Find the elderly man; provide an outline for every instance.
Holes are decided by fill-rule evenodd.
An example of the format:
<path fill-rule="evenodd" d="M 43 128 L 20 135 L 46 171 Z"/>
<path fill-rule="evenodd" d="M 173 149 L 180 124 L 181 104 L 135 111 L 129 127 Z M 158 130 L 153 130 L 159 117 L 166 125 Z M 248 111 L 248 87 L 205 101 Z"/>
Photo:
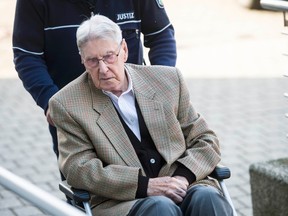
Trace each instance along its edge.
<path fill-rule="evenodd" d="M 189 93 L 180 71 L 173 67 L 157 66 L 140 66 L 125 63 L 128 57 L 127 43 L 122 38 L 120 28 L 112 21 L 102 15 L 95 15 L 80 25 L 77 31 L 77 43 L 82 61 L 86 69 L 85 73 L 62 89 L 50 99 L 49 104 L 52 119 L 57 128 L 59 143 L 59 165 L 69 184 L 76 188 L 84 189 L 90 192 L 93 196 L 91 203 L 94 215 L 130 215 L 159 215 L 163 216 L 192 215 L 217 215 L 221 216 L 232 215 L 232 209 L 226 200 L 219 191 L 215 182 L 207 177 L 220 161 L 220 155 L 217 137 L 204 120 L 194 109 L 190 102 Z"/>

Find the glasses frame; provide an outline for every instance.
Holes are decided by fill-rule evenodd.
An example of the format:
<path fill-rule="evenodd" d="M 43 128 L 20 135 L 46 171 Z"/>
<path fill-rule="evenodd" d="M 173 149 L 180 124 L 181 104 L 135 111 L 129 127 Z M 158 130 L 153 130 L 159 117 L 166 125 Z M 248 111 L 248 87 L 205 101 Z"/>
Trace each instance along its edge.
<path fill-rule="evenodd" d="M 110 64 L 114 64 L 118 59 L 119 53 L 120 55 L 121 48 L 123 41 L 123 39 L 122 39 L 117 49 L 118 50 L 119 50 L 117 54 L 116 55 L 116 51 L 111 53 L 111 54 L 104 55 L 101 59 L 99 59 L 95 57 L 87 59 L 83 59 L 83 63 L 85 64 L 86 63 L 86 65 L 90 68 L 95 68 L 99 66 L 100 61 L 103 61 L 106 65 Z M 106 62 L 108 61 L 104 59 L 109 59 L 107 58 L 112 56 L 115 56 L 115 60 L 112 62 Z M 89 61 L 91 61 L 91 63 L 87 63 Z M 95 61 L 96 60 L 98 61 Z"/>

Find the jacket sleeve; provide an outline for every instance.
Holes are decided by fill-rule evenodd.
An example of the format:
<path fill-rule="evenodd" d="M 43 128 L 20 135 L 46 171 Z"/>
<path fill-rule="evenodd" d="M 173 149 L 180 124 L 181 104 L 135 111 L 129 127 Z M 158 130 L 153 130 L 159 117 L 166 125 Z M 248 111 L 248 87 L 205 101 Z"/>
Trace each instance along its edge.
<path fill-rule="evenodd" d="M 203 179 L 213 171 L 213 170 L 220 161 L 220 155 L 219 141 L 216 135 L 213 130 L 209 127 L 203 116 L 196 112 L 190 101 L 189 91 L 182 76 L 180 72 L 178 72 L 179 79 L 180 83 L 180 94 L 178 110 L 177 114 L 177 118 L 180 124 L 183 135 L 185 139 L 186 149 L 185 153 L 176 161 L 183 165 L 191 171 L 195 176 L 197 181 Z"/>
<path fill-rule="evenodd" d="M 174 35 L 174 30 L 173 26 L 170 21 L 164 7 L 160 0 L 146 0 L 141 2 L 141 17 L 142 22 L 141 25 L 141 30 L 144 36 L 144 46 L 150 49 L 148 54 L 151 65 L 160 65 L 175 66 L 177 57 L 176 47 L 176 43 Z"/>
<path fill-rule="evenodd" d="M 45 11 L 43 1 L 31 0 L 18 0 L 17 2 L 15 14 L 13 34 L 13 48 L 15 69 L 18 73 L 19 78 L 21 79 L 25 88 L 31 95 L 35 101 L 42 109 L 46 110 L 48 105 L 49 98 L 58 91 L 58 87 L 53 82 L 48 72 L 48 69 L 44 57 L 44 21 Z"/>

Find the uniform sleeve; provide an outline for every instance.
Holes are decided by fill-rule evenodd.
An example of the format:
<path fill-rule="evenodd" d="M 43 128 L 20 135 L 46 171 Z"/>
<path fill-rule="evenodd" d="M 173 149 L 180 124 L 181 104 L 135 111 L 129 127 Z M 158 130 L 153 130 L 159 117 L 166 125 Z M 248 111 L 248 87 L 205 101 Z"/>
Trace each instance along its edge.
<path fill-rule="evenodd" d="M 49 99 L 58 89 L 56 85 L 54 85 L 47 68 L 44 58 L 44 27 L 45 7 L 42 0 L 18 0 L 17 2 L 14 21 L 13 38 L 13 48 L 15 69 L 18 73 L 19 78 L 21 79 L 26 90 L 30 93 L 37 104 L 46 111 Z"/>
<path fill-rule="evenodd" d="M 161 0 L 146 0 L 141 2 L 141 26 L 142 30 L 141 30 L 144 35 L 144 46 L 150 49 L 148 54 L 151 65 L 160 65 L 175 66 L 177 57 L 176 47 L 176 43 L 174 35 L 174 30 L 173 26 L 170 21 Z"/>

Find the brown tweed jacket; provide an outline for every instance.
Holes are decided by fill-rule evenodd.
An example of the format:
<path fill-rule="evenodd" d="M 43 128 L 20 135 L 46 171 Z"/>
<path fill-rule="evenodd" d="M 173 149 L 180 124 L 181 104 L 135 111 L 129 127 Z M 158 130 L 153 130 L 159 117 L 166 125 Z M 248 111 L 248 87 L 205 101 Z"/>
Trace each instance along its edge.
<path fill-rule="evenodd" d="M 59 167 L 67 179 L 68 183 L 76 188 L 81 188 L 90 191 L 93 196 L 91 203 L 95 207 L 93 211 L 95 215 L 126 215 L 136 201 L 135 197 L 139 175 L 146 175 L 131 143 L 109 98 L 94 86 L 90 76 L 85 72 L 81 76 L 69 84 L 52 97 L 49 103 L 52 118 L 57 128 L 59 143 Z M 209 174 L 220 161 L 220 155 L 217 137 L 204 120 L 194 109 L 190 101 L 188 89 L 180 72 L 177 68 L 161 66 L 142 66 L 126 64 L 126 70 L 131 76 L 136 97 L 145 122 L 157 149 L 166 162 L 160 171 L 159 176 L 172 175 L 177 167 L 177 162 L 182 163 L 195 174 L 198 183 Z"/>

